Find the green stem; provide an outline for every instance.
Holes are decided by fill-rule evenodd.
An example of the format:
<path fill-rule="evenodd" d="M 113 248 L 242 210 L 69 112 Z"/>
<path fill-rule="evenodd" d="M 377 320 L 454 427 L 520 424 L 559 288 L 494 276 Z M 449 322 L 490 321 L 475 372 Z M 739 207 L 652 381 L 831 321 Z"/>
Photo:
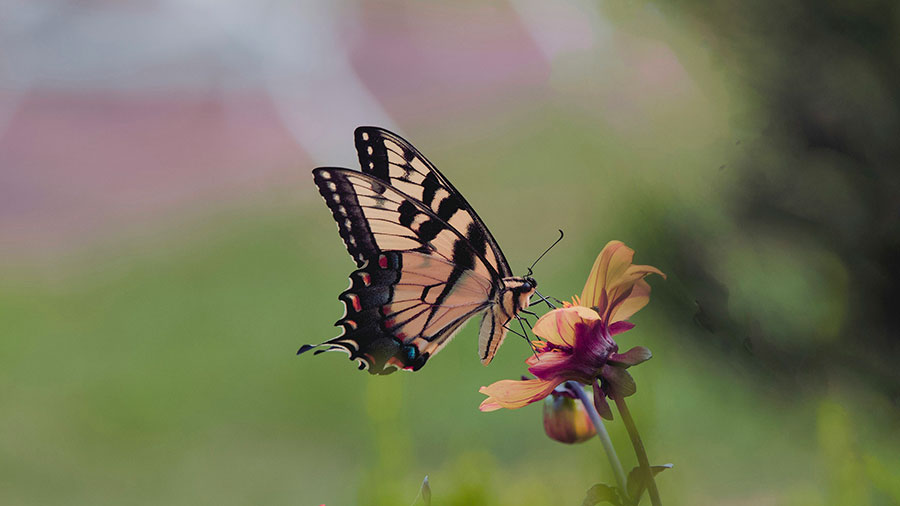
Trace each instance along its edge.
<path fill-rule="evenodd" d="M 613 398 L 625 425 L 635 451 L 641 469 L 647 480 L 647 489 L 653 506 L 661 506 L 661 502 L 655 480 L 650 468 L 649 461 L 645 449 L 632 417 L 623 397 L 616 395 Z"/>
<path fill-rule="evenodd" d="M 584 406 L 596 430 L 598 438 L 603 446 L 619 487 L 623 496 L 627 496 L 627 488 L 625 474 L 612 443 L 609 435 L 593 403 L 592 399 L 589 398 L 580 384 L 574 381 L 568 381 L 567 385 L 571 390 L 575 392 Z"/>

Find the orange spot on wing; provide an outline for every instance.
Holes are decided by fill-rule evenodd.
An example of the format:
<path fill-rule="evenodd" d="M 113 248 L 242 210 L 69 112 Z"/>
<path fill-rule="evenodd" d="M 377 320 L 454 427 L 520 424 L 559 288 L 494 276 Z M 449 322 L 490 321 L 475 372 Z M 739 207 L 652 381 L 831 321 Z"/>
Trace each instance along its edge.
<path fill-rule="evenodd" d="M 354 294 L 348 294 L 347 298 L 351 304 L 355 312 L 357 312 L 361 311 L 361 304 L 358 296 Z"/>

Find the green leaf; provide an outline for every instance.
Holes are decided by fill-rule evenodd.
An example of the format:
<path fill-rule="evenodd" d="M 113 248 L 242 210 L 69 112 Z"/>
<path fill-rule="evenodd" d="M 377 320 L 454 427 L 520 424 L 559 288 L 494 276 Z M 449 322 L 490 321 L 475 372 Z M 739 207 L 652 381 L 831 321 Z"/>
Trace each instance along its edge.
<path fill-rule="evenodd" d="M 635 467 L 630 472 L 627 479 L 627 486 L 628 495 L 634 502 L 634 504 L 639 504 L 641 496 L 649 484 L 645 475 L 642 471 L 640 467 Z M 670 464 L 659 465 L 650 467 L 651 473 L 655 476 L 664 470 L 672 468 L 674 464 L 668 463 Z"/>
<path fill-rule="evenodd" d="M 615 506 L 623 506 L 617 490 L 613 487 L 603 484 L 596 484 L 587 491 L 586 496 L 581 506 L 594 506 L 604 502 L 612 504 Z"/>

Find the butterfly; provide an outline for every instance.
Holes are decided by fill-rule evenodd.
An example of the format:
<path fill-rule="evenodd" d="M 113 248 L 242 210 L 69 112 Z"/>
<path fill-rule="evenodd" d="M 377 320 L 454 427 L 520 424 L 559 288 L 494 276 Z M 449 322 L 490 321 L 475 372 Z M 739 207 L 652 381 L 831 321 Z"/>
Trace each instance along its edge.
<path fill-rule="evenodd" d="M 514 277 L 505 256 L 484 223 L 460 193 L 430 161 L 399 135 L 378 127 L 358 127 L 353 134 L 362 172 L 343 168 L 324 167 L 313 170 L 313 179 L 338 225 L 339 234 L 358 268 L 350 274 L 350 287 L 337 297 L 345 304 L 345 315 L 334 324 L 343 330 L 341 335 L 318 345 L 303 345 L 298 354 L 317 348 L 316 353 L 341 350 L 372 374 L 389 374 L 399 369 L 417 371 L 447 344 L 469 319 L 481 314 L 478 355 L 485 365 L 490 363 L 506 335 L 508 322 L 527 307 L 538 283 L 530 276 Z"/>

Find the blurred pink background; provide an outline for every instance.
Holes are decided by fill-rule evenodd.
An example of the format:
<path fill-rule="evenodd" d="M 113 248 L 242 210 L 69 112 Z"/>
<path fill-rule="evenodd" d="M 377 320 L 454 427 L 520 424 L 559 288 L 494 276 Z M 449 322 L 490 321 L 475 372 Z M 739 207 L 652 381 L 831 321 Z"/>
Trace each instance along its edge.
<path fill-rule="evenodd" d="M 239 201 L 284 184 L 303 189 L 313 165 L 355 165 L 349 139 L 354 126 L 370 123 L 401 130 L 423 128 L 452 135 L 474 135 L 516 120 L 514 111 L 538 108 L 542 102 L 577 101 L 598 86 L 588 80 L 572 82 L 568 69 L 599 59 L 613 65 L 627 60 L 633 82 L 599 99 L 601 113 L 625 127 L 634 106 L 648 92 L 669 93 L 690 83 L 673 53 L 660 44 L 628 45 L 627 54 L 617 54 L 614 31 L 602 20 L 590 2 L 571 2 L 551 8 L 538 1 L 463 5 L 404 3 L 215 2 L 200 0 L 140 2 L 33 2 L 4 0 L 0 20 L 0 200 L 0 255 L 22 257 L 54 255 L 113 234 L 128 234 L 136 223 L 188 218 L 214 204 Z M 471 124 L 466 131 L 451 133 L 445 125 Z"/>

